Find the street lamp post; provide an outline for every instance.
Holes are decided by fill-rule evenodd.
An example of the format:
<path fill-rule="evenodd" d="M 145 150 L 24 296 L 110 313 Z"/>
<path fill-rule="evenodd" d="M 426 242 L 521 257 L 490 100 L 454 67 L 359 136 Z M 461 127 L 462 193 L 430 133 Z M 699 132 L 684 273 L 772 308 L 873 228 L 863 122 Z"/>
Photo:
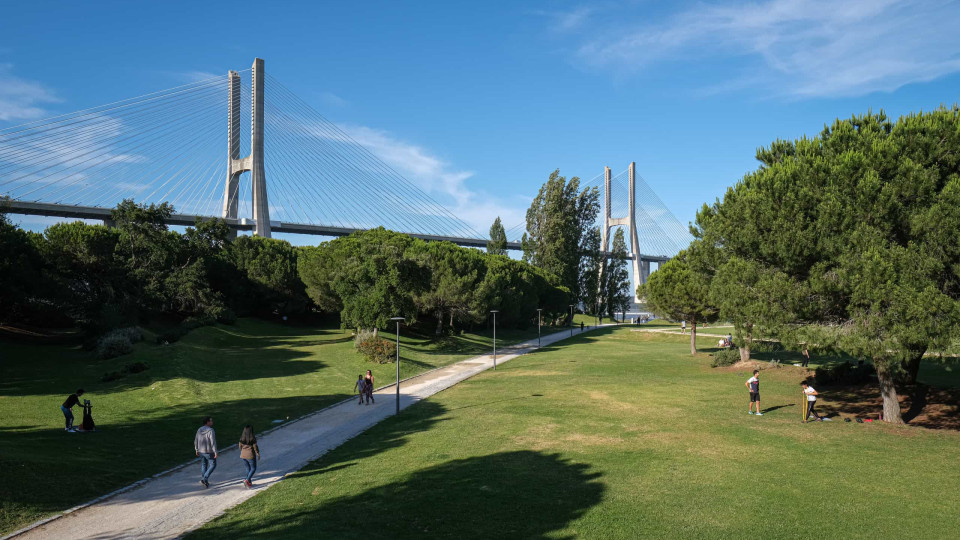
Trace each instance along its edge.
<path fill-rule="evenodd" d="M 405 321 L 405 317 L 393 317 L 389 320 L 396 322 L 396 410 L 395 414 L 399 416 L 400 408 L 400 358 L 399 351 L 400 353 L 399 338 L 399 327 L 400 323 Z"/>
<path fill-rule="evenodd" d="M 493 365 L 495 371 L 497 367 L 496 360 L 496 314 L 500 311 L 496 310 L 492 310 L 489 312 L 493 314 Z"/>
<path fill-rule="evenodd" d="M 542 308 L 538 308 L 537 310 L 538 314 L 538 350 L 541 346 L 541 337 L 542 315 Z"/>
<path fill-rule="evenodd" d="M 570 306 L 569 304 L 571 316 L 570 321 L 570 332 L 571 338 L 573 335 L 573 319 L 574 315 L 573 311 L 574 305 L 571 304 Z"/>

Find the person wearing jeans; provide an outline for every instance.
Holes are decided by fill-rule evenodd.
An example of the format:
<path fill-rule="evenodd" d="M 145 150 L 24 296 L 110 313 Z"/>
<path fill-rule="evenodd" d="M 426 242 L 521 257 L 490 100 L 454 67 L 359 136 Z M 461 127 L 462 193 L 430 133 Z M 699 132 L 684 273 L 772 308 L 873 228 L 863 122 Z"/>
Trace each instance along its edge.
<path fill-rule="evenodd" d="M 818 392 L 811 386 L 804 382 L 801 385 L 807 400 L 807 419 L 812 415 L 816 421 L 822 421 L 822 418 L 815 412 L 814 408 L 817 400 Z"/>
<path fill-rule="evenodd" d="M 260 454 L 256 438 L 253 431 L 252 426 L 248 425 L 243 429 L 238 446 L 240 450 L 240 456 L 246 466 L 247 474 L 244 483 L 248 489 L 252 488 L 252 478 L 257 469 L 257 462 L 260 458 Z"/>
<path fill-rule="evenodd" d="M 212 428 L 213 420 L 210 416 L 203 418 L 203 424 L 198 430 L 195 436 L 195 454 L 201 458 L 201 478 L 200 482 L 205 488 L 209 488 L 209 477 L 216 467 L 216 461 L 218 454 L 214 428 Z"/>
<path fill-rule="evenodd" d="M 61 406 L 61 411 L 65 418 L 65 431 L 70 432 L 74 432 L 73 424 L 74 418 L 72 411 L 72 408 L 80 403 L 79 397 L 84 394 L 84 389 L 78 389 L 75 393 L 70 395 Z"/>

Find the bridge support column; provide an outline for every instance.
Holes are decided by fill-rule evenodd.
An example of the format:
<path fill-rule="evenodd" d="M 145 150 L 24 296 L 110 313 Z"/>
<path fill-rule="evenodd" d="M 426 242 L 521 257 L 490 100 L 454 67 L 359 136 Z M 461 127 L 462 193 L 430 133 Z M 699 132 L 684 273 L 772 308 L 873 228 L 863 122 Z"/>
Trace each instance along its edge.
<path fill-rule="evenodd" d="M 255 222 L 254 234 L 268 238 L 271 238 L 269 208 L 268 203 L 264 164 L 264 61 L 258 57 L 254 62 L 252 68 L 252 113 L 251 146 L 251 170 L 253 218 Z"/>
<path fill-rule="evenodd" d="M 241 82 L 239 75 L 236 71 L 228 71 L 228 132 L 227 140 L 228 144 L 227 173 L 222 212 L 222 219 L 238 219 L 239 185 L 240 175 L 246 170 L 243 161 L 239 159 L 240 117 Z M 230 236 L 236 238 L 236 230 L 231 229 Z"/>
<path fill-rule="evenodd" d="M 604 216 L 601 234 L 601 250 L 609 253 L 610 229 L 615 226 L 628 226 L 628 231 L 629 253 L 632 257 L 632 278 L 635 286 L 645 283 L 649 272 L 649 261 L 641 261 L 641 255 L 636 222 L 635 189 L 635 162 L 631 162 L 628 171 L 629 184 L 628 191 L 628 217 L 612 218 L 611 197 L 611 168 L 605 167 L 604 171 Z M 636 293 L 636 288 L 631 293 L 638 304 L 640 300 Z"/>

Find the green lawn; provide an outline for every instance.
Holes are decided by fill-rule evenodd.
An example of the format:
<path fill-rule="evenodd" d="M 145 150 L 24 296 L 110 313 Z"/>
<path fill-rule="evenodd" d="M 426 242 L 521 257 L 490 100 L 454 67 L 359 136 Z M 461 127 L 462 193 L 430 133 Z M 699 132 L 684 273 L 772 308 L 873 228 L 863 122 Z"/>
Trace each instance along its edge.
<path fill-rule="evenodd" d="M 960 526 L 960 468 L 960 433 L 878 424 L 800 423 L 798 383 L 805 371 L 790 366 L 761 373 L 764 417 L 747 415 L 746 372 L 709 368 L 709 356 L 690 357 L 687 336 L 641 333 L 622 327 L 599 330 L 503 364 L 497 372 L 486 372 L 418 404 L 366 432 L 194 533 L 195 538 L 611 538 L 955 538 Z M 823 388 L 823 413 L 833 408 L 828 389 Z"/>
<path fill-rule="evenodd" d="M 351 335 L 337 329 L 287 326 L 244 318 L 235 325 L 199 328 L 174 345 L 160 346 L 148 341 L 138 344 L 133 355 L 101 361 L 75 347 L 0 342 L 0 533 L 9 532 L 47 514 L 65 509 L 191 459 L 193 434 L 203 415 L 213 415 L 222 445 L 238 436 L 243 425 L 249 422 L 260 432 L 272 426 L 274 420 L 294 418 L 348 397 L 358 374 L 372 367 L 378 387 L 395 380 L 394 364 L 380 366 L 369 363 L 354 351 Z M 401 378 L 491 350 L 489 330 L 461 335 L 441 341 L 412 336 L 410 330 L 402 329 Z M 78 387 L 83 387 L 94 406 L 94 417 L 102 430 L 88 434 L 64 433 L 60 403 Z M 136 361 L 146 361 L 152 369 L 111 382 L 101 382 L 101 376 Z M 522 331 L 498 329 L 498 346 L 537 336 L 537 328 Z M 382 337 L 393 339 L 395 334 L 385 332 Z M 81 410 L 74 410 L 79 425 Z M 544 328 L 544 335 L 556 329 Z"/>

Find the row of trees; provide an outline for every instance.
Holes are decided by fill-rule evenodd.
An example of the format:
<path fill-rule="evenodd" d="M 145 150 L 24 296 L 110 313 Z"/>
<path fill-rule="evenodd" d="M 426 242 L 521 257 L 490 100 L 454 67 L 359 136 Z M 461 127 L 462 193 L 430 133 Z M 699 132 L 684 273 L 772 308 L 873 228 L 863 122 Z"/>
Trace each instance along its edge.
<path fill-rule="evenodd" d="M 629 278 L 626 267 L 627 253 L 623 230 L 618 228 L 615 234 L 609 260 L 606 253 L 601 251 L 601 231 L 596 225 L 600 209 L 599 192 L 596 187 L 580 188 L 579 178 L 574 177 L 568 180 L 555 170 L 541 187 L 526 214 L 526 230 L 521 241 L 524 261 L 558 277 L 560 284 L 570 291 L 570 302 L 585 312 L 597 316 L 605 314 L 613 317 L 616 312 L 625 312 L 631 304 Z M 490 231 L 489 253 L 506 253 L 506 236 L 498 217 Z"/>
<path fill-rule="evenodd" d="M 759 336 L 776 337 L 785 343 L 871 359 L 876 368 L 887 422 L 902 422 L 895 382 L 914 382 L 924 353 L 944 350 L 960 333 L 960 174 L 960 114 L 956 106 L 903 117 L 894 123 L 881 112 L 836 121 L 817 137 L 775 142 L 756 153 L 761 166 L 728 190 L 723 199 L 698 211 L 692 245 L 653 274 L 644 290 L 649 305 L 662 315 L 695 323 L 720 318 L 734 322 L 742 359 L 748 359 L 752 340 Z"/>
<path fill-rule="evenodd" d="M 538 307 L 548 322 L 566 314 L 570 293 L 552 274 L 525 263 L 444 242 L 431 243 L 382 229 L 369 230 L 311 247 L 295 247 L 284 241 L 244 235 L 231 241 L 230 231 L 222 220 L 201 221 L 181 235 L 164 225 L 174 210 L 169 204 L 143 206 L 125 200 L 111 214 L 114 227 L 77 222 L 52 225 L 42 235 L 17 228 L 0 212 L 0 249 L 4 254 L 0 263 L 0 320 L 37 325 L 77 325 L 95 334 L 158 317 L 230 320 L 238 315 L 292 315 L 314 310 L 339 313 L 345 326 L 370 329 L 386 327 L 388 318 L 401 314 L 411 323 L 424 319 L 436 319 L 436 332 L 484 321 L 490 309 L 501 309 L 500 323 L 522 327 L 536 323 Z"/>
<path fill-rule="evenodd" d="M 127 200 L 111 211 L 115 228 L 78 222 L 54 224 L 41 234 L 23 231 L 0 213 L 0 250 L 4 255 L 0 264 L 0 321 L 42 325 L 79 326 L 95 334 L 153 317 L 183 318 L 193 316 L 225 320 L 240 315 L 290 314 L 304 312 L 309 302 L 297 272 L 297 251 L 289 243 L 254 237 L 241 237 L 231 242 L 228 227 L 220 220 L 203 221 L 181 234 L 168 230 L 165 222 L 174 209 L 168 204 L 142 206 Z"/>
<path fill-rule="evenodd" d="M 359 328 L 384 328 L 391 316 L 404 316 L 408 322 L 426 318 L 436 321 L 436 334 L 459 327 L 470 326 L 485 321 L 491 309 L 500 309 L 499 323 L 519 327 L 537 324 L 537 309 L 541 308 L 547 322 L 565 314 L 570 292 L 550 273 L 505 256 L 457 246 L 448 242 L 427 242 L 380 228 L 355 234 L 301 249 L 299 273 L 313 302 L 323 310 L 340 312 L 343 325 Z"/>

